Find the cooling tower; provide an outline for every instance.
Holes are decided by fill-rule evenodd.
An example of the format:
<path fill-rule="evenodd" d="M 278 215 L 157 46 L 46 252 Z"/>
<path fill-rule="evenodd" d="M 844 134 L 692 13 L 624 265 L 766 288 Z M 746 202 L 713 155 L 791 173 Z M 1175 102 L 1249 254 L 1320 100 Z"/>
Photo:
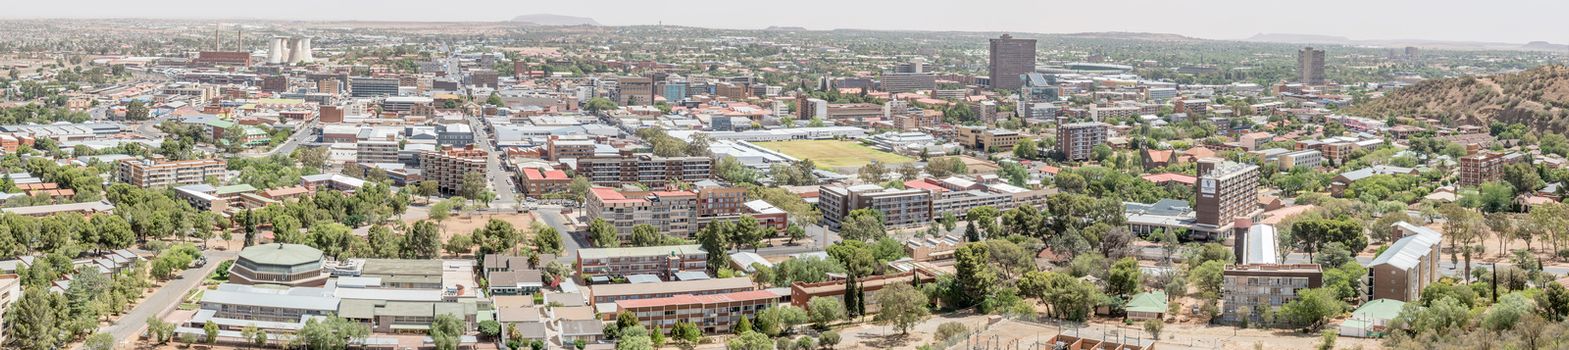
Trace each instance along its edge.
<path fill-rule="evenodd" d="M 272 37 L 270 47 L 268 53 L 267 64 L 283 64 L 287 55 L 286 42 L 287 38 L 283 37 Z"/>
<path fill-rule="evenodd" d="M 303 37 L 299 40 L 302 42 L 300 45 L 302 51 L 301 55 L 302 59 L 301 63 L 309 64 L 314 62 L 313 56 L 313 52 L 311 44 L 312 37 Z"/>
<path fill-rule="evenodd" d="M 303 40 L 299 38 L 290 37 L 287 42 L 289 49 L 287 63 L 290 64 L 296 64 L 303 63 L 305 58 L 304 54 L 307 52 L 302 48 Z"/>

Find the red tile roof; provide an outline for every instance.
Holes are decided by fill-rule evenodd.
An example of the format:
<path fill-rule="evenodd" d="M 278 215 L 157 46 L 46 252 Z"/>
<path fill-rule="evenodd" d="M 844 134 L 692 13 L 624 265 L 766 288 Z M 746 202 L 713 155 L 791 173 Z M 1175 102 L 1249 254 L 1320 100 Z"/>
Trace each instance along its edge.
<path fill-rule="evenodd" d="M 1144 175 L 1142 178 L 1148 181 L 1156 183 L 1175 182 L 1191 185 L 1196 183 L 1196 177 L 1175 173 L 1164 173 L 1160 174 Z"/>
<path fill-rule="evenodd" d="M 910 180 L 904 182 L 905 187 L 912 189 L 921 189 L 928 190 L 940 193 L 948 191 L 946 189 L 940 186 L 927 182 L 922 179 L 917 179 L 915 180 Z"/>

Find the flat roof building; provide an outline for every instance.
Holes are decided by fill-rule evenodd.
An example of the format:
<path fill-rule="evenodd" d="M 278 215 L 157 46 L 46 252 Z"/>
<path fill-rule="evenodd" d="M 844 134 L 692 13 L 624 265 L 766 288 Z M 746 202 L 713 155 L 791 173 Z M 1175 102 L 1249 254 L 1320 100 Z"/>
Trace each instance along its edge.
<path fill-rule="evenodd" d="M 578 250 L 577 265 L 579 278 L 587 278 L 599 276 L 614 277 L 642 274 L 652 274 L 668 279 L 676 273 L 682 271 L 707 270 L 707 253 L 698 245 L 677 245 L 669 246 L 607 248 L 586 248 Z"/>
<path fill-rule="evenodd" d="M 823 216 L 823 223 L 831 229 L 838 230 L 851 211 L 859 209 L 872 209 L 883 213 L 884 224 L 893 227 L 922 225 L 930 222 L 933 218 L 932 213 L 933 195 L 932 191 L 921 189 L 886 189 L 881 186 L 872 184 L 864 184 L 845 187 L 837 186 L 825 186 L 821 188 L 817 205 Z"/>
<path fill-rule="evenodd" d="M 635 315 L 641 324 L 649 325 L 653 331 L 666 332 L 678 322 L 687 322 L 695 324 L 705 333 L 728 333 L 735 324 L 743 317 L 755 319 L 758 313 L 777 304 L 780 296 L 771 291 L 746 291 L 733 293 L 704 295 L 680 295 L 662 298 L 625 300 L 616 301 L 617 309 Z"/>
<path fill-rule="evenodd" d="M 1284 304 L 1297 299 L 1300 290 L 1305 289 L 1318 288 L 1322 286 L 1322 268 L 1316 264 L 1258 264 L 1256 265 L 1237 265 L 1227 266 L 1223 271 L 1222 298 L 1223 302 L 1222 321 L 1229 324 L 1240 322 L 1243 317 L 1247 317 L 1250 324 L 1259 324 L 1267 308 L 1277 310 Z"/>
<path fill-rule="evenodd" d="M 186 160 L 182 161 L 166 161 L 154 159 L 122 159 L 116 165 L 115 180 L 139 187 L 165 187 L 205 183 L 208 177 L 215 177 L 222 178 L 226 171 L 226 161 L 221 159 Z"/>
<path fill-rule="evenodd" d="M 426 179 L 437 181 L 440 192 L 447 194 L 454 194 L 460 192 L 464 176 L 471 173 L 485 174 L 488 154 L 485 150 L 476 149 L 472 145 L 462 148 L 444 147 L 438 151 L 420 152 L 420 162 L 423 169 L 423 174 Z"/>
<path fill-rule="evenodd" d="M 1065 159 L 1069 161 L 1082 161 L 1091 159 L 1095 146 L 1105 144 L 1108 134 L 1108 124 L 1097 122 L 1063 123 L 1064 119 L 1059 119 L 1059 124 L 1057 131 L 1058 151 L 1062 153 Z"/>
<path fill-rule="evenodd" d="M 1227 161 L 1219 158 L 1205 158 L 1199 160 L 1197 168 L 1198 180 L 1195 203 L 1196 223 L 1194 229 L 1219 238 L 1230 233 L 1236 219 L 1249 219 L 1261 212 L 1258 205 L 1258 192 L 1259 180 L 1258 167 L 1254 165 Z"/>
<path fill-rule="evenodd" d="M 1036 39 L 1014 39 L 1011 35 L 1005 34 L 998 38 L 990 39 L 988 74 L 992 89 L 1001 89 L 1018 90 L 1023 84 L 1023 75 L 1035 72 L 1036 58 Z"/>

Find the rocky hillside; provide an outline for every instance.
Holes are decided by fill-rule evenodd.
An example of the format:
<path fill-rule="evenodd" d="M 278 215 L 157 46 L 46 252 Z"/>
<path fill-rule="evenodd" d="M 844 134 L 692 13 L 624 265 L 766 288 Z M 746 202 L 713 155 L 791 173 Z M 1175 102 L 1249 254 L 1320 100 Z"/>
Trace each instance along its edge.
<path fill-rule="evenodd" d="M 1569 131 L 1569 67 L 1558 65 L 1548 65 L 1516 73 L 1479 77 L 1466 77 L 1429 80 L 1390 93 L 1385 96 L 1351 108 L 1349 113 L 1371 117 L 1396 116 L 1415 116 L 1434 117 L 1455 124 L 1486 125 L 1494 120 L 1510 123 L 1523 123 L 1537 130 Z"/>

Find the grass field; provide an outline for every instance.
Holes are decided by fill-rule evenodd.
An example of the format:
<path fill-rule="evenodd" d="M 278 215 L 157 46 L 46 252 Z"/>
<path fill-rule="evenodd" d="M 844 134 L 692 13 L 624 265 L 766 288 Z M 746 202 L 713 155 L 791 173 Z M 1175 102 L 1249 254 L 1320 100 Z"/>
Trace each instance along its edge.
<path fill-rule="evenodd" d="M 887 164 L 900 164 L 914 162 L 915 160 L 901 155 L 880 151 L 853 141 L 823 140 L 794 140 L 790 141 L 757 142 L 756 145 L 780 152 L 799 159 L 811 159 L 819 169 L 830 170 L 854 169 L 859 168 L 873 161 L 877 161 Z"/>

